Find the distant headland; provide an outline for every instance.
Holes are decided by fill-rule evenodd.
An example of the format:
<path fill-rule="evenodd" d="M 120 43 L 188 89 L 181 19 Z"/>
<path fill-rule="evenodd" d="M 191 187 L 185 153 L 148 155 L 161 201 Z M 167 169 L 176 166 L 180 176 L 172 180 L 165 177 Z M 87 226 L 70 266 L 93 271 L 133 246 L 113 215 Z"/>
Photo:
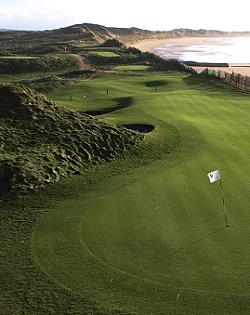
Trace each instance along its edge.
<path fill-rule="evenodd" d="M 81 24 L 77 24 L 58 29 L 39 31 L 27 31 L 5 30 L 0 30 L 0 39 L 2 47 L 7 46 L 20 44 L 27 45 L 30 43 L 39 45 L 43 42 L 51 43 L 58 42 L 83 41 L 97 43 L 99 43 L 112 38 L 116 38 L 128 44 L 133 44 L 140 41 L 151 40 L 163 40 L 175 38 L 192 37 L 198 37 L 243 36 L 250 36 L 250 31 L 242 32 L 227 32 L 215 30 L 208 30 L 202 29 L 196 30 L 181 28 L 168 31 L 153 31 L 145 30 L 133 27 L 129 28 L 107 27 L 101 25 L 88 23 Z"/>

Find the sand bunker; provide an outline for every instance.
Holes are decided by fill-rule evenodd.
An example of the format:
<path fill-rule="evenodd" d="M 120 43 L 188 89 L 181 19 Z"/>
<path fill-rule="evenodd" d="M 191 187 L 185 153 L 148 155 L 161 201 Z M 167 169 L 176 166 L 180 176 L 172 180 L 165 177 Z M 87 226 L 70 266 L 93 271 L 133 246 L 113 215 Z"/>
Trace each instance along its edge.
<path fill-rule="evenodd" d="M 123 124 L 119 126 L 129 129 L 130 130 L 132 130 L 137 131 L 141 133 L 148 133 L 154 130 L 155 128 L 155 126 L 148 124 L 142 124 L 135 123 L 131 124 Z"/>

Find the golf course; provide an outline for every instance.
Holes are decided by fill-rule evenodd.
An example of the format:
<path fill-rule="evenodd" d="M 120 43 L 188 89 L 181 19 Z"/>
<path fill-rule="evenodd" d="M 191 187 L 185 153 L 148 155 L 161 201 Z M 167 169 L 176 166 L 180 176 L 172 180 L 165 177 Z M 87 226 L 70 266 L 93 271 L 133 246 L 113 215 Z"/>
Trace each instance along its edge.
<path fill-rule="evenodd" d="M 48 94 L 51 99 L 69 108 L 80 112 L 103 111 L 97 118 L 112 125 L 143 124 L 154 126 L 152 131 L 144 134 L 144 141 L 133 148 L 118 159 L 88 168 L 83 174 L 70 177 L 45 189 L 42 193 L 51 196 L 46 209 L 37 219 L 32 231 L 31 248 L 33 260 L 46 276 L 68 292 L 87 299 L 116 314 L 211 314 L 250 314 L 250 214 L 249 210 L 250 172 L 250 94 L 231 88 L 218 79 L 203 78 L 189 73 L 169 72 L 149 72 L 146 67 L 135 67 L 131 69 L 119 68 L 105 72 L 89 80 L 72 80 L 60 85 Z M 229 228 L 225 223 L 219 183 L 209 184 L 207 173 L 220 168 L 228 216 Z M 57 190 L 64 191 L 64 197 L 56 197 Z"/>

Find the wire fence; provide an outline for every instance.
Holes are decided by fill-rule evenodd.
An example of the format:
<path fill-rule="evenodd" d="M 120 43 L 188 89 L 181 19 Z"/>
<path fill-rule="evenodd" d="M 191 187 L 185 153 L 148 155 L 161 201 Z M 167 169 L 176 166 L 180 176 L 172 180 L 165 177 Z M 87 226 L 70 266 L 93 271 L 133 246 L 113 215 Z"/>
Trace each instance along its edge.
<path fill-rule="evenodd" d="M 238 89 L 240 89 L 246 91 L 250 91 L 250 77 L 246 75 L 243 75 L 239 73 L 235 73 L 233 72 L 231 73 L 219 70 L 209 69 L 207 68 L 205 69 L 198 74 L 202 76 L 207 76 L 219 78 L 224 82 Z"/>

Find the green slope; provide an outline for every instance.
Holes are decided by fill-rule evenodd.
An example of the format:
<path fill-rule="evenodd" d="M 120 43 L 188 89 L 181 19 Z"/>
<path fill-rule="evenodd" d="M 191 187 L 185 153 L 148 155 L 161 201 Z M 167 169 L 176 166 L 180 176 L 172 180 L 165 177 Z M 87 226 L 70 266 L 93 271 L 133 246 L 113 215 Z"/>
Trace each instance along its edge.
<path fill-rule="evenodd" d="M 111 123 L 132 122 L 142 122 L 154 124 L 157 128 L 146 137 L 146 145 L 133 155 L 128 155 L 125 160 L 113 162 L 89 173 L 91 184 L 83 177 L 71 178 L 68 184 L 74 192 L 73 197 L 57 202 L 51 211 L 39 218 L 34 231 L 32 243 L 35 260 L 47 274 L 63 286 L 110 309 L 118 309 L 138 314 L 248 314 L 250 309 L 249 286 L 250 277 L 249 212 L 249 160 L 250 154 L 249 141 L 250 99 L 248 94 L 244 94 L 222 86 L 216 81 L 207 82 L 196 80 L 182 74 L 142 74 L 107 75 L 92 81 L 79 83 L 74 92 L 87 91 L 91 100 L 92 95 L 98 95 L 96 108 L 101 108 L 104 99 L 107 107 L 115 104 L 112 98 L 130 96 L 135 100 L 132 106 L 101 117 Z M 222 171 L 230 228 L 225 228 L 223 211 L 221 203 L 218 183 L 209 184 L 206 173 L 218 168 Z M 54 99 L 83 111 L 90 108 L 90 103 L 68 103 L 64 86 L 65 99 L 59 89 L 54 94 Z M 165 80 L 166 84 L 159 87 L 157 91 L 147 85 L 147 81 Z M 169 148 L 169 154 L 162 153 L 163 148 L 170 142 L 176 143 Z M 105 94 L 107 85 L 112 92 L 108 100 Z"/>
<path fill-rule="evenodd" d="M 142 135 L 123 128 L 112 126 L 87 115 L 82 115 L 77 112 L 56 104 L 45 97 L 28 88 L 9 85 L 0 87 L 0 137 L 1 141 L 0 156 L 0 186 L 1 196 L 8 194 L 15 195 L 40 188 L 49 183 L 53 183 L 70 174 L 80 173 L 90 165 L 113 159 L 144 139 Z"/>

